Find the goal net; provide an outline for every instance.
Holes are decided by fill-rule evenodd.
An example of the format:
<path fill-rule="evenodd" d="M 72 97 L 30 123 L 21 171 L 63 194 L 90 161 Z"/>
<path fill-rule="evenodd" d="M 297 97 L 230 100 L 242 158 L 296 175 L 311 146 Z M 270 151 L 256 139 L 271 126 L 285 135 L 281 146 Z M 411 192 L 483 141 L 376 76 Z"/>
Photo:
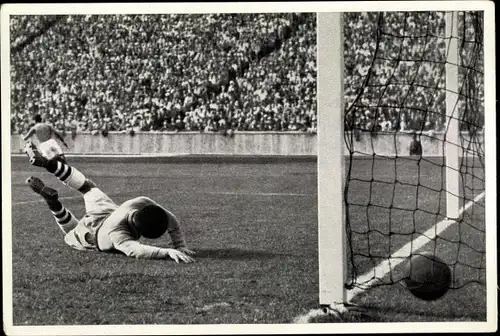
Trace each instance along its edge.
<path fill-rule="evenodd" d="M 370 287 L 401 283 L 404 277 L 403 263 L 409 256 L 423 252 L 431 252 L 446 262 L 452 270 L 452 289 L 458 289 L 472 283 L 485 284 L 484 148 L 483 63 L 483 18 L 481 12 L 372 12 L 368 13 L 345 13 L 341 19 L 343 30 L 343 109 L 343 149 L 345 164 L 342 193 L 345 249 L 344 260 L 347 265 L 344 276 L 344 288 L 335 290 L 347 290 L 345 301 Z M 328 304 L 328 283 L 322 287 L 321 272 L 328 273 L 326 264 L 320 263 L 320 301 Z M 412 144 L 413 140 L 421 144 L 421 152 Z M 320 216 L 320 233 L 325 235 Z"/>

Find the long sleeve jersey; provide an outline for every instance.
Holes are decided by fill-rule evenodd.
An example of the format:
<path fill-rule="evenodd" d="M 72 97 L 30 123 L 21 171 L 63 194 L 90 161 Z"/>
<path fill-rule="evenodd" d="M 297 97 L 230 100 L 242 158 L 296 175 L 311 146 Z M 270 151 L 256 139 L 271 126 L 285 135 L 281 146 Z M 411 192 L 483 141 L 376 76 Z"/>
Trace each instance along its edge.
<path fill-rule="evenodd" d="M 87 214 L 83 219 L 79 221 L 75 228 L 68 232 L 65 237 L 66 243 L 72 247 L 79 250 L 97 249 L 104 252 L 113 251 L 119 251 L 130 257 L 152 259 L 165 258 L 166 252 L 165 248 L 147 245 L 139 242 L 140 234 L 135 228 L 130 219 L 133 212 L 147 205 L 153 204 L 162 207 L 149 198 L 145 197 L 137 197 L 124 203 L 108 214 L 101 212 Z M 175 248 L 185 247 L 184 237 L 176 217 L 168 210 L 163 207 L 168 216 L 168 226 L 167 230 Z"/>

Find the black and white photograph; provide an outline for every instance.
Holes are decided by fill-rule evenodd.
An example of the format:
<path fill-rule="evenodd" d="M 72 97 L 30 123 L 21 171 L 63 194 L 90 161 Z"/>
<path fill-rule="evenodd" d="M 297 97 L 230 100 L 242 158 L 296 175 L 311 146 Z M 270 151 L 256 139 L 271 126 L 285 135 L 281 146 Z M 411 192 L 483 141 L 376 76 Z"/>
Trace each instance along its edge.
<path fill-rule="evenodd" d="M 495 69 L 494 2 L 485 1 L 432 1 L 426 2 L 153 3 L 9 4 L 1 7 L 2 89 L 2 229 L 4 332 L 8 335 L 90 335 L 387 332 L 495 331 L 497 327 Z"/>

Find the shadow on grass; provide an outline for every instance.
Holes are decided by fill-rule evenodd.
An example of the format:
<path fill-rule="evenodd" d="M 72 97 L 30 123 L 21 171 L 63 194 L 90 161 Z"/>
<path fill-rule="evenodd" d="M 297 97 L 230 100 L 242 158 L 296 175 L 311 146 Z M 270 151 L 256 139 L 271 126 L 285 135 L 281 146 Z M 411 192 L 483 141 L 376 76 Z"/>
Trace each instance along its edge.
<path fill-rule="evenodd" d="M 288 257 L 288 254 L 267 252 L 263 251 L 259 251 L 245 250 L 237 248 L 228 248 L 224 249 L 196 249 L 196 259 L 204 258 L 223 259 L 241 260 L 264 259 L 270 259 L 284 257 Z"/>

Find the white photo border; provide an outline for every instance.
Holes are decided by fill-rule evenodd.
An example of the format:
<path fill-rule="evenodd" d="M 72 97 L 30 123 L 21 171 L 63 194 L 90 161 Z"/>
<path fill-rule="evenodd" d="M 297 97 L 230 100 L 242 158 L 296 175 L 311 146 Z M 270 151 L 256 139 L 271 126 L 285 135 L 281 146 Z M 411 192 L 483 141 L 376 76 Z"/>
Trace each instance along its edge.
<path fill-rule="evenodd" d="M 391 332 L 406 333 L 418 331 L 423 333 L 434 332 L 490 332 L 496 330 L 498 314 L 496 290 L 497 286 L 496 197 L 496 163 L 495 48 L 495 30 L 494 3 L 489 1 L 369 1 L 367 2 L 303 2 L 173 3 L 128 3 L 6 4 L 1 6 L 1 76 L 2 90 L 1 95 L 2 157 L 2 214 L 3 294 L 3 312 L 4 332 L 9 335 L 143 335 L 158 335 L 183 334 L 187 335 L 216 334 L 306 334 L 331 333 L 384 333 Z M 14 326 L 12 311 L 12 245 L 11 190 L 10 127 L 10 65 L 9 16 L 28 14 L 147 14 L 192 13 L 313 12 L 409 11 L 445 11 L 472 10 L 484 11 L 484 46 L 485 66 L 484 85 L 485 89 L 486 193 L 486 226 L 489 231 L 486 238 L 487 298 L 487 322 L 381 323 L 292 324 L 206 325 L 117 325 L 95 326 L 80 325 L 68 326 Z"/>

